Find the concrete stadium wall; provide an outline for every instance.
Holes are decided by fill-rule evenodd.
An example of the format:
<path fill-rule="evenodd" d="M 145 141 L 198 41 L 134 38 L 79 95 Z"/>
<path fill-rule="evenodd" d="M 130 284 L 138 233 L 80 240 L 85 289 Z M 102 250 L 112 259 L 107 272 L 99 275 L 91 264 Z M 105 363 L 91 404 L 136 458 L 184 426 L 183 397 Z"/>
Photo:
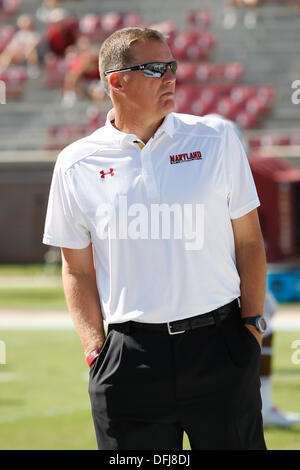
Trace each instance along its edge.
<path fill-rule="evenodd" d="M 43 231 L 49 191 L 54 164 L 54 162 L 16 162 L 12 163 L 0 163 L 0 263 L 24 263 L 43 262 L 45 253 L 49 249 L 42 242 Z"/>

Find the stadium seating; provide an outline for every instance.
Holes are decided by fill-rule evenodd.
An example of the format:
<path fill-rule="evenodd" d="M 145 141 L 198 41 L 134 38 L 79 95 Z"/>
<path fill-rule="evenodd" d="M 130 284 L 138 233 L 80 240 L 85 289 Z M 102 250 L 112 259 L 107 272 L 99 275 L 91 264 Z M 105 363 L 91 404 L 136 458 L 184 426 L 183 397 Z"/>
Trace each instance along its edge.
<path fill-rule="evenodd" d="M 189 26 L 195 26 L 199 28 L 206 28 L 212 25 L 212 13 L 210 10 L 204 9 L 200 9 L 198 10 L 193 10 L 189 12 L 187 18 Z"/>
<path fill-rule="evenodd" d="M 0 28 L 0 53 L 3 51 L 14 35 L 14 34 L 16 30 L 14 26 L 8 25 L 9 26 L 4 26 Z"/>
<path fill-rule="evenodd" d="M 58 57 L 53 54 L 49 54 L 45 60 L 45 73 L 43 82 L 45 87 L 61 87 L 63 84 L 65 75 L 67 71 L 68 67 L 66 60 Z"/>
<path fill-rule="evenodd" d="M 174 36 L 173 40 L 169 42 L 170 48 L 174 56 L 175 57 L 180 60 L 186 60 L 197 61 L 206 59 L 208 57 L 211 50 L 215 44 L 216 40 L 215 36 L 211 33 L 207 31 L 203 32 L 181 31 Z"/>
<path fill-rule="evenodd" d="M 13 66 L 8 69 L 0 74 L 0 80 L 5 83 L 6 91 L 6 100 L 13 100 L 21 98 L 23 93 L 25 84 L 27 80 L 27 72 L 25 67 L 19 66 Z"/>
<path fill-rule="evenodd" d="M 296 134 L 295 135 L 283 134 L 280 131 L 279 133 L 273 134 L 264 133 L 259 138 L 258 136 L 254 137 L 249 137 L 249 144 L 251 149 L 257 149 L 261 147 L 287 146 L 300 146 L 300 136 Z"/>
<path fill-rule="evenodd" d="M 213 84 L 205 85 L 200 85 L 196 83 L 190 85 L 184 84 L 181 80 L 181 84 L 177 85 L 176 90 L 176 111 L 198 115 L 203 115 L 209 113 L 216 113 L 226 118 L 234 121 L 241 127 L 245 129 L 249 129 L 257 126 L 270 110 L 271 103 L 275 95 L 271 93 L 269 88 L 268 100 L 263 101 L 258 96 L 262 96 L 260 92 L 261 87 L 247 86 L 232 86 L 228 84 L 218 85 Z"/>
<path fill-rule="evenodd" d="M 73 141 L 91 133 L 97 129 L 105 124 L 106 117 L 106 113 L 94 107 L 90 107 L 92 108 L 88 108 L 86 115 L 86 124 L 68 124 L 56 125 L 50 126 L 47 130 L 47 142 L 45 146 L 45 150 L 61 150 L 71 141 Z"/>
<path fill-rule="evenodd" d="M 247 76 L 242 62 L 234 61 L 215 62 L 212 56 L 214 49 L 218 46 L 217 37 L 210 29 L 214 20 L 212 11 L 208 9 L 195 9 L 188 12 L 186 16 L 186 26 L 182 26 L 171 20 L 165 20 L 158 23 L 145 22 L 138 11 L 106 11 L 102 13 L 95 13 L 73 14 L 63 19 L 73 33 L 73 39 L 69 42 L 74 45 L 79 37 L 86 37 L 93 43 L 98 44 L 119 27 L 146 25 L 162 31 L 168 38 L 168 42 L 172 53 L 179 61 L 176 96 L 176 111 L 201 115 L 209 113 L 217 113 L 238 123 L 242 128 L 250 129 L 260 125 L 269 113 L 276 97 L 275 88 L 269 85 L 254 86 L 247 85 Z M 56 53 L 55 47 L 51 54 L 46 54 L 43 65 L 43 72 L 41 81 L 46 88 L 62 88 L 70 65 L 69 56 L 60 52 Z M 76 124 L 65 126 L 53 126 L 49 128 L 49 134 L 53 140 L 62 136 L 72 141 L 103 121 L 101 116 L 99 121 L 95 120 L 84 127 Z M 26 70 L 10 72 L 4 81 L 8 84 L 19 84 L 19 91 L 26 80 Z M 0 29 L 0 52 L 5 48 L 15 31 L 15 26 L 9 25 Z M 20 2 L 15 0 L 15 13 Z M 43 36 L 47 40 L 47 26 Z M 87 80 L 94 78 L 86 76 Z"/>
<path fill-rule="evenodd" d="M 244 71 L 242 64 L 237 62 L 232 63 L 218 64 L 207 62 L 202 62 L 180 61 L 177 73 L 177 83 L 211 83 L 211 82 L 223 84 L 224 83 L 238 83 L 242 78 Z"/>
<path fill-rule="evenodd" d="M 0 21 L 8 21 L 19 11 L 21 4 L 21 0 L 0 0 Z"/>
<path fill-rule="evenodd" d="M 79 20 L 79 28 L 80 34 L 86 35 L 93 41 L 102 41 L 116 30 L 123 27 L 132 27 L 141 25 L 141 20 L 140 15 L 136 12 L 131 12 L 122 14 L 117 12 L 109 12 L 99 15 L 90 13 L 82 16 Z"/>
<path fill-rule="evenodd" d="M 217 42 L 217 38 L 209 29 L 213 22 L 212 12 L 206 9 L 190 10 L 187 16 L 188 29 L 179 30 L 178 26 L 171 21 L 164 21 L 158 24 L 148 24 L 147 26 L 154 27 L 167 35 L 170 48 L 172 53 L 179 61 L 177 80 L 176 103 L 176 111 L 181 112 L 192 113 L 198 115 L 214 112 L 236 121 L 244 128 L 250 128 L 259 123 L 270 109 L 270 105 L 275 96 L 273 88 L 266 86 L 256 87 L 238 84 L 245 78 L 243 64 L 239 62 L 215 63 L 210 60 L 210 55 Z M 81 36 L 85 36 L 92 42 L 100 42 L 118 28 L 126 26 L 136 26 L 144 24 L 139 13 L 135 11 L 123 13 L 115 11 L 100 14 L 88 13 L 78 17 L 70 16 L 64 20 L 72 30 L 74 36 L 73 43 Z M 49 54 L 45 57 L 43 83 L 45 87 L 62 87 L 69 67 L 68 58 L 52 50 L 53 54 Z M 4 48 L 14 32 L 13 26 L 2 29 L 0 36 L 0 50 Z M 64 135 L 74 136 L 68 126 L 63 131 Z M 77 136 L 83 130 L 74 129 Z M 52 136 L 59 134 L 52 131 Z"/>

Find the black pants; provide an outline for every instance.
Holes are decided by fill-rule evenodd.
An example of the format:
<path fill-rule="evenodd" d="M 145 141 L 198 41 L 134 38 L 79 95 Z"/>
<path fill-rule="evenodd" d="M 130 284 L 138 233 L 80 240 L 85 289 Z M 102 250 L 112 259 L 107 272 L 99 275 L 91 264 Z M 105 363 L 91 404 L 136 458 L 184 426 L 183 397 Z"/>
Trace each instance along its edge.
<path fill-rule="evenodd" d="M 254 336 L 241 322 L 239 307 L 235 306 L 230 314 L 218 325 L 202 327 L 171 336 L 166 332 L 154 332 L 131 329 L 129 324 L 109 325 L 108 332 L 103 348 L 99 356 L 93 363 L 90 370 L 89 392 L 98 446 L 100 450 L 182 450 L 183 431 L 187 433 L 192 449 L 203 450 L 231 449 L 238 450 L 265 450 L 261 412 L 259 368 L 260 348 Z"/>

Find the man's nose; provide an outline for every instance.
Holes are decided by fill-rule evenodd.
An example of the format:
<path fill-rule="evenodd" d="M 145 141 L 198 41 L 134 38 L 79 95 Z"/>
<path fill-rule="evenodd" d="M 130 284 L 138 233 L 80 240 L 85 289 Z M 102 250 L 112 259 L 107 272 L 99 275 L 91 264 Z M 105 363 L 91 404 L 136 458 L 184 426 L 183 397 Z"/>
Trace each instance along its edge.
<path fill-rule="evenodd" d="M 166 71 L 163 76 L 164 81 L 175 81 L 176 79 L 176 75 L 174 75 L 171 71 L 170 67 L 168 66 Z"/>

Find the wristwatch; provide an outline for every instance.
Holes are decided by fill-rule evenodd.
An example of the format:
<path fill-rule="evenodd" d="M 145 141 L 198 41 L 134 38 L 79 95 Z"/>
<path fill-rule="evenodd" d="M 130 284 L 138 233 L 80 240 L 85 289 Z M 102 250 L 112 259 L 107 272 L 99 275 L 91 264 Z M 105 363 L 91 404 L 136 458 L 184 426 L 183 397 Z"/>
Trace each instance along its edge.
<path fill-rule="evenodd" d="M 267 323 L 264 317 L 262 316 L 256 316 L 254 317 L 249 317 L 243 318 L 243 321 L 244 325 L 252 325 L 256 327 L 257 331 L 258 331 L 263 334 L 266 331 L 267 327 Z"/>

